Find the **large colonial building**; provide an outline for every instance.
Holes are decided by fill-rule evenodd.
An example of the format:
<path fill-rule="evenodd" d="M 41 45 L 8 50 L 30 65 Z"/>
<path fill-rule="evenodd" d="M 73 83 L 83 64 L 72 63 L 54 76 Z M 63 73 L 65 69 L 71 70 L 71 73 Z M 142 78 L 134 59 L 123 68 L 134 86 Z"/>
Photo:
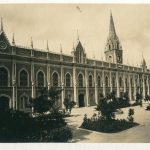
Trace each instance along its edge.
<path fill-rule="evenodd" d="M 144 58 L 142 60 L 141 67 L 136 67 L 130 66 L 123 64 L 123 50 L 120 42 L 115 30 L 112 14 L 111 13 L 110 18 L 109 34 L 108 36 L 105 49 L 105 53 L 106 61 L 97 60 L 93 59 L 88 59 L 86 56 L 86 52 L 79 38 L 77 39 L 76 44 L 73 48 L 71 55 L 64 55 L 61 50 L 60 54 L 50 52 L 47 44 L 47 51 L 44 52 L 34 48 L 32 40 L 31 41 L 31 48 L 17 46 L 13 37 L 12 43 L 9 42 L 3 28 L 3 26 L 1 23 L 0 40 L 0 101 L 1 107 L 8 107 L 21 110 L 28 110 L 29 97 L 36 97 L 40 88 L 45 87 L 49 88 L 52 86 L 63 89 L 60 97 L 59 104 L 63 105 L 64 98 L 68 98 L 75 101 L 79 107 L 88 106 L 94 105 L 98 103 L 101 94 L 106 95 L 112 91 L 115 91 L 117 97 L 119 97 L 122 93 L 127 91 L 129 94 L 130 100 L 135 100 L 135 96 L 137 91 L 143 95 L 143 98 L 150 93 L 149 89 L 150 87 L 150 70 L 148 70 Z"/>

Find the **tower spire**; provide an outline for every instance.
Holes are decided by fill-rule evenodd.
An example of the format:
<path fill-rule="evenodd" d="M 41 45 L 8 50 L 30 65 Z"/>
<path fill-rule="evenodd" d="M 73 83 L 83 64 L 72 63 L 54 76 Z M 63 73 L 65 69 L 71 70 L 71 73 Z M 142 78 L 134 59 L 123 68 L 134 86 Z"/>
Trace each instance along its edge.
<path fill-rule="evenodd" d="M 123 63 L 123 56 L 122 52 L 123 53 L 121 44 L 117 35 L 116 32 L 113 19 L 112 13 L 110 10 L 110 19 L 109 30 L 109 34 L 107 40 L 106 46 L 105 49 L 105 53 L 106 61 L 116 63 Z"/>
<path fill-rule="evenodd" d="M 12 44 L 15 45 L 14 33 L 13 32 Z"/>
<path fill-rule="evenodd" d="M 79 40 L 79 36 L 78 29 L 77 30 L 77 40 Z"/>
<path fill-rule="evenodd" d="M 33 41 L 31 36 L 31 48 L 33 48 Z"/>
<path fill-rule="evenodd" d="M 47 51 L 49 51 L 48 39 L 47 42 Z"/>
<path fill-rule="evenodd" d="M 112 13 L 110 9 L 110 19 L 109 32 L 109 36 L 116 36 L 116 33 L 114 23 Z"/>
<path fill-rule="evenodd" d="M 3 31 L 3 20 L 1 16 L 1 31 Z"/>
<path fill-rule="evenodd" d="M 62 45 L 60 43 L 60 52 L 62 55 Z"/>

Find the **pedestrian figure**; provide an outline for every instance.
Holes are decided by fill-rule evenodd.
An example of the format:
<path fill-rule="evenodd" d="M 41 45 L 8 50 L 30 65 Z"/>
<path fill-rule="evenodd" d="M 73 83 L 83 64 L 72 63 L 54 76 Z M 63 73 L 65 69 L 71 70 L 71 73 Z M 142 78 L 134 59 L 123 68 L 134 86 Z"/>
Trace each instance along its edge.
<path fill-rule="evenodd" d="M 140 107 L 142 107 L 142 100 L 140 100 Z"/>

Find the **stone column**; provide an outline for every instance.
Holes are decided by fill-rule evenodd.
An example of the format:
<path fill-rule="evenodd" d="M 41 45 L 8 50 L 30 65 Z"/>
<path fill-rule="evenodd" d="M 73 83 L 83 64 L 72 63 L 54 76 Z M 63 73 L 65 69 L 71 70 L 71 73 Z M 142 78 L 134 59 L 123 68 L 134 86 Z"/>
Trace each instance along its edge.
<path fill-rule="evenodd" d="M 123 82 L 124 92 L 126 92 L 126 87 L 127 89 L 126 85 L 125 76 L 125 72 L 123 75 Z"/>
<path fill-rule="evenodd" d="M 129 96 L 131 102 L 132 98 L 131 87 L 131 85 L 130 74 L 128 75 L 129 85 Z"/>
<path fill-rule="evenodd" d="M 31 88 L 32 86 L 31 97 L 34 98 L 35 98 L 35 92 L 36 94 L 35 90 L 36 92 L 35 87 L 35 80 L 34 67 L 34 63 L 35 62 L 31 61 Z M 34 107 L 31 108 L 32 113 L 34 113 Z"/>
<path fill-rule="evenodd" d="M 98 98 L 97 89 L 98 91 L 97 86 L 97 82 L 96 69 L 94 69 L 94 79 L 95 91 L 95 103 L 98 104 Z"/>
<path fill-rule="evenodd" d="M 145 78 L 143 73 L 142 77 L 143 81 L 143 100 L 144 100 L 146 95 L 145 94 Z"/>
<path fill-rule="evenodd" d="M 12 103 L 11 107 L 14 109 L 17 109 L 17 99 L 16 94 L 17 90 L 16 85 L 16 62 L 13 58 L 12 67 L 12 86 L 13 90 L 12 97 Z"/>
<path fill-rule="evenodd" d="M 35 99 L 35 79 L 34 74 L 35 76 L 34 71 L 34 62 L 32 60 L 31 65 L 31 82 L 32 86 L 31 84 L 32 88 L 32 95 L 31 93 L 33 99 L 34 97 Z"/>
<path fill-rule="evenodd" d="M 85 66 L 85 80 L 86 94 L 86 105 L 88 108 L 89 104 L 89 92 L 88 83 L 88 79 L 87 68 Z"/>
<path fill-rule="evenodd" d="M 61 86 L 62 90 L 61 94 L 62 108 L 64 108 L 64 104 L 63 104 L 65 96 L 65 92 L 64 81 L 64 68 L 62 64 L 61 67 Z"/>
<path fill-rule="evenodd" d="M 47 87 L 49 91 L 50 88 L 50 65 L 48 63 L 47 68 Z"/>
<path fill-rule="evenodd" d="M 16 90 L 15 86 L 16 82 L 14 80 L 13 83 L 13 87 L 12 85 L 13 90 L 12 103 L 11 108 L 15 109 L 15 105 L 16 97 L 16 92 L 15 88 Z"/>
<path fill-rule="evenodd" d="M 148 90 L 147 88 L 147 94 L 150 95 L 150 90 L 149 86 L 149 82 L 148 78 L 149 79 L 147 74 L 147 86 Z"/>
<path fill-rule="evenodd" d="M 75 103 L 76 101 L 76 106 L 78 106 L 77 93 L 77 79 L 79 78 L 76 78 L 76 67 L 74 63 L 73 68 L 73 85 L 74 99 Z"/>
<path fill-rule="evenodd" d="M 134 101 L 136 98 L 136 85 L 137 83 L 135 81 L 135 75 L 134 73 L 133 78 L 134 82 L 133 80 L 134 84 Z"/>
<path fill-rule="evenodd" d="M 112 73 L 110 69 L 110 92 L 114 91 L 113 90 L 112 83 Z"/>
<path fill-rule="evenodd" d="M 118 71 L 116 71 L 116 77 L 117 89 L 117 97 L 120 97 L 120 94 L 119 83 Z"/>
<path fill-rule="evenodd" d="M 106 94 L 105 83 L 104 70 L 102 70 L 102 75 L 103 87 L 103 95 L 105 98 Z"/>
<path fill-rule="evenodd" d="M 138 88 L 138 92 L 140 95 L 140 89 L 141 91 L 140 86 L 140 79 L 138 74 L 138 82 L 137 80 L 138 84 L 137 82 Z"/>

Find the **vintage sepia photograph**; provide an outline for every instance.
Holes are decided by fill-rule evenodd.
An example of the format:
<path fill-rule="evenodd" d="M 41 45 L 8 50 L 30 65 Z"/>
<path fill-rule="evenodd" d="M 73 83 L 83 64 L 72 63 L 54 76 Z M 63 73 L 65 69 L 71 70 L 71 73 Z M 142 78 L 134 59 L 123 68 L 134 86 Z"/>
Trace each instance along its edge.
<path fill-rule="evenodd" d="M 0 143 L 150 143 L 150 62 L 150 4 L 110 4 L 66 3 L 45 3 L 41 4 L 35 3 L 31 4 L 27 3 L 21 4 L 0 4 L 0 103 Z"/>

